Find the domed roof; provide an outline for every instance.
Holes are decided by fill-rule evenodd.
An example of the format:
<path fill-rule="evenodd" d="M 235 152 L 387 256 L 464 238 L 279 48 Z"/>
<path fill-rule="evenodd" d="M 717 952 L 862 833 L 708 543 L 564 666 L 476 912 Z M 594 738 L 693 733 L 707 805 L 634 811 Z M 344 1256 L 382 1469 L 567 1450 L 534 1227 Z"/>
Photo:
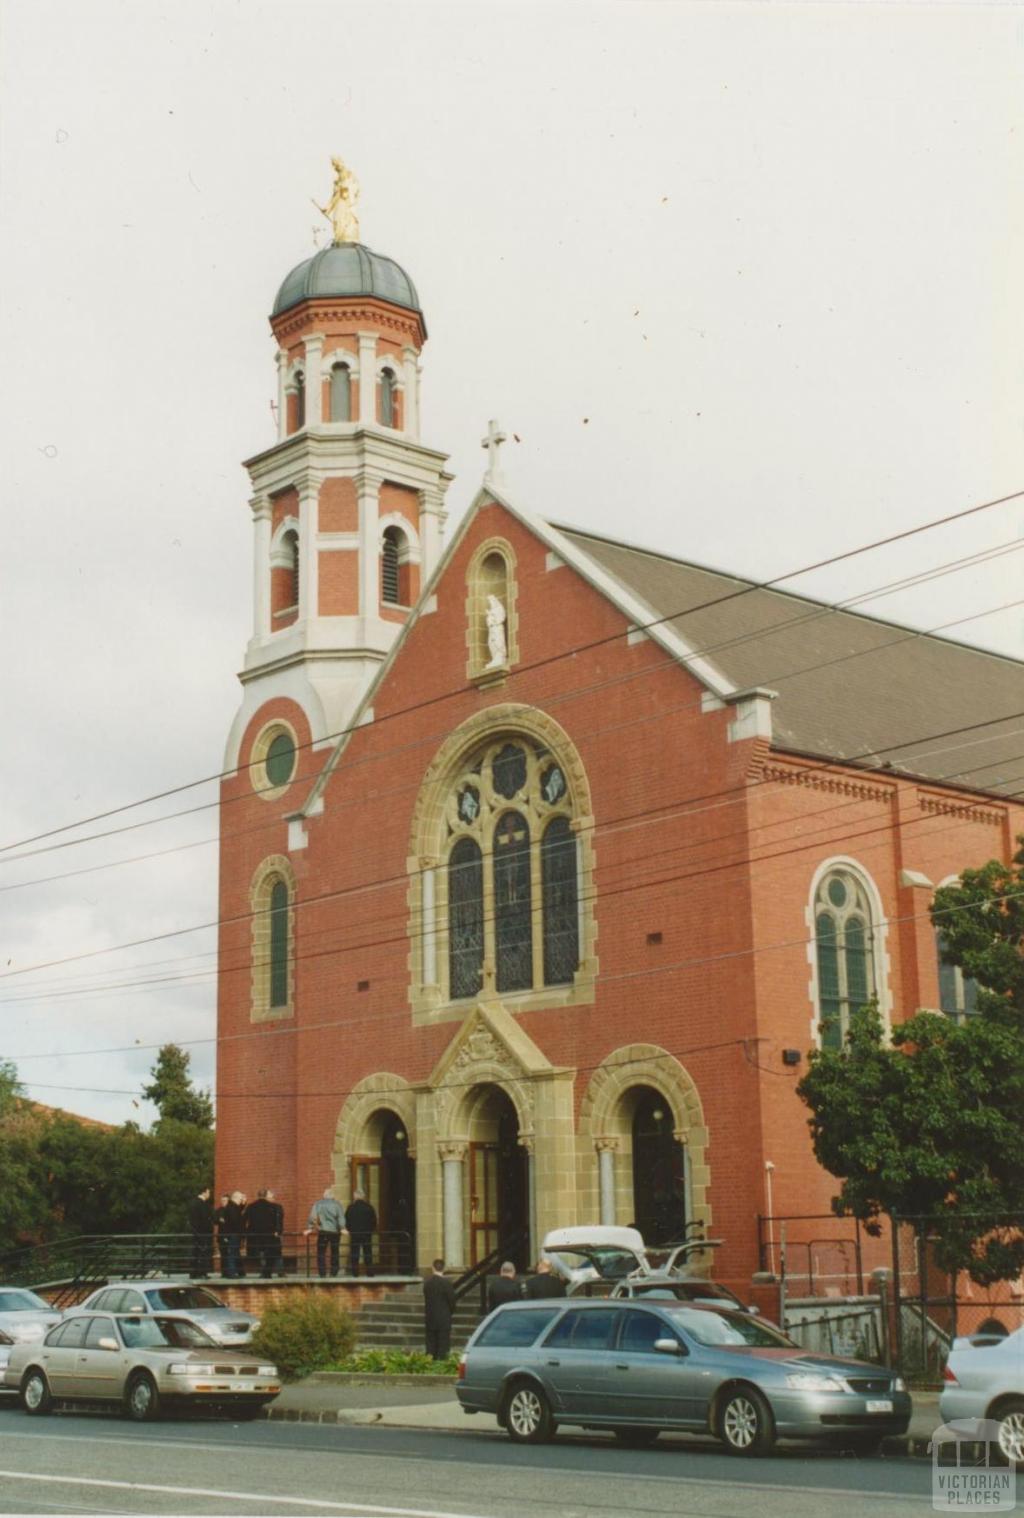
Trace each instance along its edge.
<path fill-rule="evenodd" d="M 310 298 L 351 297 L 376 297 L 421 314 L 418 297 L 411 279 L 395 261 L 379 254 L 358 242 L 330 245 L 298 265 L 285 278 L 275 298 L 272 315 L 276 316 Z"/>

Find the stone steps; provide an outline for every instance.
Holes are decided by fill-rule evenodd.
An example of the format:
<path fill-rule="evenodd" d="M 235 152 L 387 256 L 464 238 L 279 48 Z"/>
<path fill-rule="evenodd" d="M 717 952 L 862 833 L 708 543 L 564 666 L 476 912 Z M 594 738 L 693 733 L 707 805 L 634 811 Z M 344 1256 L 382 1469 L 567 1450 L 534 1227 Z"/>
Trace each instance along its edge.
<path fill-rule="evenodd" d="M 357 1342 L 361 1348 L 422 1349 L 424 1340 L 423 1301 L 421 1295 L 403 1294 L 364 1305 L 357 1314 Z M 452 1323 L 452 1348 L 462 1349 L 481 1319 L 476 1301 L 457 1306 Z"/>

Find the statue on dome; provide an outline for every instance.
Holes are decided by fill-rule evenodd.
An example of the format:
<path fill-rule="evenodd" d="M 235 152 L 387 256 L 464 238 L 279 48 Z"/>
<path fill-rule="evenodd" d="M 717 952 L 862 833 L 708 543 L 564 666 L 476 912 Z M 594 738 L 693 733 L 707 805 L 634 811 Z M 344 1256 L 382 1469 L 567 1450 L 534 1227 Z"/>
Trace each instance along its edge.
<path fill-rule="evenodd" d="M 506 613 L 504 606 L 497 596 L 490 594 L 487 598 L 486 620 L 488 652 L 491 658 L 484 668 L 488 670 L 506 666 L 508 658 L 505 627 Z"/>
<path fill-rule="evenodd" d="M 326 206 L 320 206 L 318 202 L 313 202 L 322 215 L 333 225 L 333 245 L 359 242 L 359 223 L 356 209 L 360 193 L 358 179 L 339 157 L 332 157 L 332 164 L 335 176 L 331 196 Z"/>

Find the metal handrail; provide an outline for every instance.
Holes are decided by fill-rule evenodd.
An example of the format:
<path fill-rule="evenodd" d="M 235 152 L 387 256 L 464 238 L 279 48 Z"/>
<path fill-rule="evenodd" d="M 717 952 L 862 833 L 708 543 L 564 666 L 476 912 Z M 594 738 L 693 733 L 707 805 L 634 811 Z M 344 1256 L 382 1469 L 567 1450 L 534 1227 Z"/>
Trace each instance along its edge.
<path fill-rule="evenodd" d="M 482 1315 L 487 1312 L 486 1293 L 488 1275 L 495 1273 L 495 1268 L 504 1260 L 529 1243 L 529 1231 L 524 1228 L 506 1237 L 492 1250 L 473 1266 L 464 1271 L 453 1283 L 456 1301 L 460 1301 L 478 1284 L 480 1288 L 480 1310 Z"/>

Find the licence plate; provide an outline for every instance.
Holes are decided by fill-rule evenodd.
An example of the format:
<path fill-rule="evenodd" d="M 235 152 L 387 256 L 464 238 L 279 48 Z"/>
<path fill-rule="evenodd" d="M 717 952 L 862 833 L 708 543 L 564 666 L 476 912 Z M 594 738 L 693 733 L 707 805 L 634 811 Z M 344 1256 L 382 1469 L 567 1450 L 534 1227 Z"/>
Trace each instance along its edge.
<path fill-rule="evenodd" d="M 866 1411 L 870 1414 L 876 1414 L 891 1413 L 893 1410 L 893 1404 L 891 1400 L 886 1399 L 882 1400 L 868 1400 L 866 1403 Z"/>

